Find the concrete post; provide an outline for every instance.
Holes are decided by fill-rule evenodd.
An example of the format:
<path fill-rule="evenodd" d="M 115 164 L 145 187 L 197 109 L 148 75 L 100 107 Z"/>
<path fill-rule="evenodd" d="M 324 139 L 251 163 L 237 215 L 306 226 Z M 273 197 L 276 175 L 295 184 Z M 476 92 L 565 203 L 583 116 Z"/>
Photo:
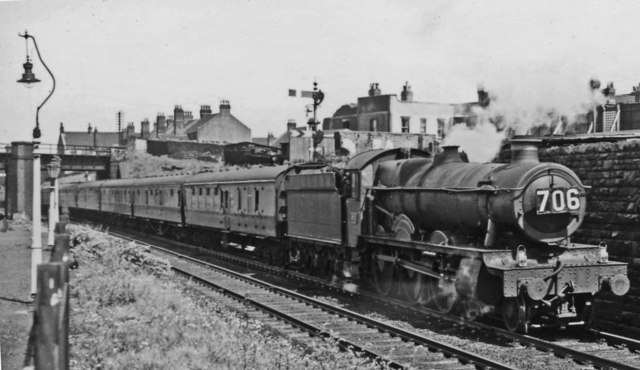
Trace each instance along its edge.
<path fill-rule="evenodd" d="M 59 217 L 58 184 L 58 178 L 52 180 L 49 196 L 49 200 L 48 219 L 49 220 L 48 227 L 48 238 L 47 245 L 51 247 L 54 245 L 54 231 L 56 223 L 60 221 Z"/>
<path fill-rule="evenodd" d="M 33 200 L 31 190 L 33 187 L 34 166 L 32 162 L 34 161 L 33 150 L 34 146 L 33 142 L 11 142 L 11 156 L 8 162 L 6 177 L 6 208 L 7 216 L 12 219 L 15 214 L 20 214 L 24 213 L 31 219 L 33 219 L 32 208 L 33 210 Z M 40 173 L 39 167 L 36 172 Z"/>
<path fill-rule="evenodd" d="M 56 222 L 54 214 L 55 200 L 55 188 L 51 185 L 49 192 L 49 198 L 48 221 L 48 232 L 47 245 L 50 247 L 54 245 L 54 234 L 55 222 Z"/>
<path fill-rule="evenodd" d="M 33 152 L 33 178 L 32 225 L 32 255 L 31 294 L 34 295 L 37 293 L 37 266 L 42 263 L 42 252 L 41 217 L 40 168 L 40 155 Z"/>

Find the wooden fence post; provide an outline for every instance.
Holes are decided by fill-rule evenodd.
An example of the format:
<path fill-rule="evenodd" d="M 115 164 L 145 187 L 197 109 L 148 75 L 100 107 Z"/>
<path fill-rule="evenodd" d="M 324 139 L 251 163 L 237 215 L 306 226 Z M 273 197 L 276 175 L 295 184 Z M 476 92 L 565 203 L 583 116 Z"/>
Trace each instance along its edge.
<path fill-rule="evenodd" d="M 70 237 L 66 232 L 66 222 L 58 222 L 55 226 L 54 248 L 53 248 L 51 253 L 50 262 L 61 262 L 70 263 L 69 245 Z"/>
<path fill-rule="evenodd" d="M 68 290 L 69 272 L 67 263 L 55 262 L 38 265 L 38 292 L 36 300 L 36 332 L 35 355 L 35 366 L 37 370 L 51 369 L 56 370 L 67 370 L 69 365 L 68 356 L 68 314 L 64 311 L 68 311 Z"/>

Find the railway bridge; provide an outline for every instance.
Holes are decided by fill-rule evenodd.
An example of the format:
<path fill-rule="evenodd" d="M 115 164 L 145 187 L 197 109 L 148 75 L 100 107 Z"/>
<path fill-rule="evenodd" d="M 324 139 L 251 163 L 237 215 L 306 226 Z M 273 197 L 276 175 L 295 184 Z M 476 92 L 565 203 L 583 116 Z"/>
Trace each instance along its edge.
<path fill-rule="evenodd" d="M 24 141 L 20 141 L 9 144 L 0 144 L 0 172 L 5 172 L 5 208 L 4 213 L 10 217 L 17 213 L 26 213 L 31 219 L 33 199 L 33 161 L 36 156 L 41 158 L 41 179 L 47 181 L 46 167 L 56 155 L 61 158 L 61 170 L 83 172 L 87 171 L 96 172 L 99 179 L 118 178 L 118 164 L 124 159 L 125 147 L 72 146 L 68 145 L 40 144 Z"/>

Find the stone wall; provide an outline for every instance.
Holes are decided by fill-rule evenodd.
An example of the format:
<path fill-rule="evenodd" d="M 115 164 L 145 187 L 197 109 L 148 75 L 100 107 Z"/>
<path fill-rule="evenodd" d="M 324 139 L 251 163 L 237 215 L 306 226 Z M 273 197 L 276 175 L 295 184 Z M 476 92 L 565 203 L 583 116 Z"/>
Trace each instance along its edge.
<path fill-rule="evenodd" d="M 640 151 L 640 140 L 636 139 L 609 143 L 604 142 L 574 145 L 570 144 L 553 143 L 558 146 L 540 149 L 540 160 L 546 162 L 555 162 L 565 165 L 575 171 L 585 185 L 592 186 L 587 191 L 587 214 L 579 231 L 574 234 L 573 240 L 580 243 L 597 244 L 602 241 L 608 245 L 610 259 L 629 263 L 628 275 L 631 281 L 631 290 L 625 297 L 619 298 L 607 293 L 600 296 L 594 308 L 596 313 L 596 325 L 604 330 L 609 330 L 640 337 Z"/>

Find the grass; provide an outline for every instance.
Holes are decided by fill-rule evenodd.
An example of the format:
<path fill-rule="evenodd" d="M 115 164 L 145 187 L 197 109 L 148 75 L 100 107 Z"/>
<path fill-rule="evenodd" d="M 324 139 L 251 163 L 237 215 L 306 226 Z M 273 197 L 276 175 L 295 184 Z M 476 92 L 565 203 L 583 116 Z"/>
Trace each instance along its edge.
<path fill-rule="evenodd" d="M 151 255 L 147 249 L 134 243 L 125 242 L 102 233 L 76 226 L 69 226 L 72 237 L 72 256 L 80 265 L 72 277 L 70 339 L 71 351 L 71 368 L 76 369 L 340 369 L 349 368 L 368 369 L 381 368 L 378 364 L 348 352 L 341 352 L 331 343 L 318 340 L 312 347 L 303 347 L 264 328 L 260 322 L 246 319 L 243 315 L 203 296 L 188 283 L 174 277 L 167 262 Z"/>

